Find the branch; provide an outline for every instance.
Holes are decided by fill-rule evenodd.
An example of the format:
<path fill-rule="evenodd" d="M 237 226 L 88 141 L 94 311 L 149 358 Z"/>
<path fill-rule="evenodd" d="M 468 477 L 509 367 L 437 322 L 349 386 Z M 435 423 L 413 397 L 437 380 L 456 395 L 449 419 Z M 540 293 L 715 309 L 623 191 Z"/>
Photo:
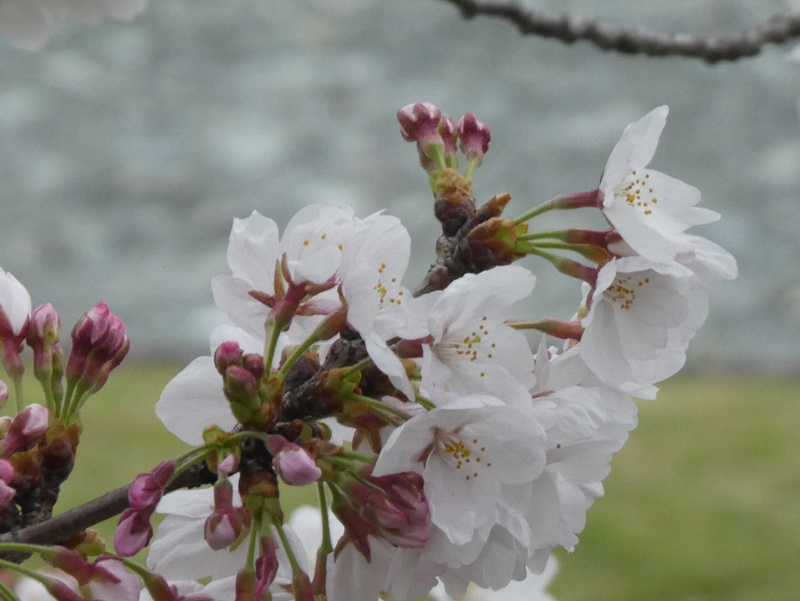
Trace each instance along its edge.
<path fill-rule="evenodd" d="M 524 35 L 533 35 L 557 39 L 568 44 L 582 39 L 606 51 L 614 51 L 625 54 L 642 54 L 652 57 L 677 56 L 699 59 L 711 64 L 723 61 L 732 61 L 757 55 L 767 43 L 781 44 L 800 36 L 800 13 L 796 13 L 773 16 L 764 23 L 733 34 L 703 37 L 686 34 L 664 34 L 640 28 L 624 28 L 600 23 L 588 18 L 553 12 L 526 10 L 513 0 L 509 2 L 499 2 L 472 0 L 443 0 L 456 6 L 464 18 L 471 19 L 477 16 L 493 17 L 510 22 Z"/>
<path fill-rule="evenodd" d="M 74 534 L 121 513 L 128 507 L 128 490 L 130 485 L 126 485 L 50 519 L 15 532 L 11 532 L 0 535 L 0 543 L 12 542 L 38 544 L 62 544 Z M 213 482 L 215 476 L 206 467 L 204 463 L 200 462 L 192 466 L 173 480 L 165 489 L 164 493 L 181 488 L 192 488 Z"/>

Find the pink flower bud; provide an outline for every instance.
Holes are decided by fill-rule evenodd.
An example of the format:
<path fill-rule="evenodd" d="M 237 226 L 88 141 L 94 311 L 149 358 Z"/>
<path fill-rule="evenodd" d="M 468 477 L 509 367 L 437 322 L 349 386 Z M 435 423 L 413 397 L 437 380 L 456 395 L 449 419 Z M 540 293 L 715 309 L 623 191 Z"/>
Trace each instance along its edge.
<path fill-rule="evenodd" d="M 100 389 L 107 380 L 109 373 L 121 363 L 130 348 L 130 341 L 126 334 L 124 322 L 110 311 L 106 303 L 100 301 L 97 305 L 79 319 L 72 331 L 73 346 L 69 358 L 66 370 L 67 377 L 82 380 L 90 385 L 94 392 Z"/>
<path fill-rule="evenodd" d="M 261 380 L 264 376 L 266 372 L 265 368 L 264 357 L 259 354 L 245 354 L 242 359 L 242 366 L 253 375 L 256 380 Z"/>
<path fill-rule="evenodd" d="M 218 481 L 214 487 L 214 509 L 211 515 L 206 519 L 204 527 L 204 537 L 209 546 L 214 550 L 224 549 L 236 542 L 248 530 L 250 523 L 250 516 L 243 507 L 234 507 L 232 503 L 233 497 L 232 485 L 226 477 Z"/>
<path fill-rule="evenodd" d="M 256 598 L 261 598 L 268 589 L 276 577 L 279 565 L 276 546 L 274 539 L 263 537 L 260 540 L 262 553 L 256 560 L 255 566 L 256 570 L 256 577 L 255 592 Z"/>
<path fill-rule="evenodd" d="M 120 521 L 114 534 L 114 546 L 118 555 L 122 557 L 131 557 L 146 547 L 152 537 L 153 531 L 149 520 L 153 513 L 148 511 L 140 512 L 130 508 L 122 512 Z"/>
<path fill-rule="evenodd" d="M 52 350 L 60 338 L 61 326 L 61 318 L 50 303 L 38 307 L 32 314 L 27 336 L 27 342 L 34 354 L 34 373 L 39 377 L 49 375 L 52 370 Z"/>
<path fill-rule="evenodd" d="M 366 519 L 376 526 L 379 532 L 387 541 L 396 546 L 416 548 L 425 546 L 429 540 L 430 512 L 423 489 L 423 481 L 421 475 L 411 472 L 406 472 L 380 477 L 371 477 L 370 481 L 383 491 L 371 491 L 364 502 L 363 512 Z"/>
<path fill-rule="evenodd" d="M 49 418 L 49 412 L 46 407 L 36 404 L 31 404 L 12 420 L 5 437 L 0 443 L 0 452 L 5 458 L 16 452 L 28 450 L 37 444 L 47 431 Z"/>
<path fill-rule="evenodd" d="M 14 466 L 8 461 L 4 459 L 0 459 L 0 507 L 5 506 L 13 500 L 16 494 L 16 490 L 9 485 L 15 474 Z"/>
<path fill-rule="evenodd" d="M 443 140 L 445 156 L 455 158 L 456 152 L 456 144 L 459 134 L 456 124 L 451 117 L 443 116 L 438 126 L 438 130 Z"/>
<path fill-rule="evenodd" d="M 148 510 L 153 511 L 160 500 L 162 496 L 164 488 L 174 473 L 175 469 L 175 462 L 171 460 L 165 460 L 150 472 L 138 475 L 132 483 L 128 491 L 129 507 L 137 511 Z"/>
<path fill-rule="evenodd" d="M 429 103 L 416 103 L 407 105 L 397 111 L 397 118 L 401 127 L 401 134 L 406 141 L 416 141 L 425 152 L 432 145 L 443 146 L 444 142 L 438 130 L 439 124 L 442 118 L 441 109 Z"/>
<path fill-rule="evenodd" d="M 8 388 L 6 384 L 3 380 L 0 380 L 0 408 L 4 405 L 8 398 L 9 393 L 8 392 Z"/>
<path fill-rule="evenodd" d="M 227 399 L 231 404 L 231 408 L 238 421 L 243 423 L 252 419 L 254 413 L 261 405 L 259 394 L 260 383 L 251 372 L 239 365 L 231 365 L 226 370 L 223 380 L 223 390 Z"/>
<path fill-rule="evenodd" d="M 317 481 L 321 477 L 322 472 L 315 462 L 313 457 L 303 448 L 295 443 L 291 443 L 281 436 L 277 435 L 270 437 L 267 447 L 273 457 L 273 466 L 276 472 L 288 485 L 303 486 Z"/>
<path fill-rule="evenodd" d="M 243 352 L 238 343 L 234 341 L 226 341 L 219 345 L 214 354 L 214 363 L 220 375 L 224 375 L 227 369 L 232 365 L 241 365 Z"/>
<path fill-rule="evenodd" d="M 477 119 L 473 113 L 467 112 L 459 121 L 457 125 L 461 142 L 461 150 L 466 155 L 469 160 L 482 157 L 488 151 L 491 135 L 489 128 Z"/>
<path fill-rule="evenodd" d="M 13 465 L 9 461 L 4 459 L 0 459 L 0 480 L 6 483 L 10 483 L 13 478 L 15 474 L 15 470 Z"/>

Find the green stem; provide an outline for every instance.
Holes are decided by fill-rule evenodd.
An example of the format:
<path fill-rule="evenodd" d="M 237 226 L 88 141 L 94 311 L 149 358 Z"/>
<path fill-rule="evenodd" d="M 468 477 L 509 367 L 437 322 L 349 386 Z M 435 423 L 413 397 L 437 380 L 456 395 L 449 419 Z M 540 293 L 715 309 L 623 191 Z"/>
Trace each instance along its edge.
<path fill-rule="evenodd" d="M 23 386 L 22 377 L 14 375 L 13 378 L 13 384 L 17 414 L 21 413 L 21 412 L 25 405 L 24 400 Z"/>
<path fill-rule="evenodd" d="M 19 601 L 18 597 L 17 597 L 12 589 L 7 585 L 1 582 L 0 583 L 0 598 L 3 601 Z"/>
<path fill-rule="evenodd" d="M 356 372 L 373 364 L 373 362 L 371 358 L 368 357 L 353 365 L 346 368 L 342 369 L 341 374 L 343 380 L 346 380 L 352 375 Z"/>
<path fill-rule="evenodd" d="M 375 399 L 354 393 L 350 393 L 345 398 L 351 400 L 357 401 L 365 405 L 376 415 L 391 424 L 397 425 L 395 418 L 400 418 L 403 422 L 409 419 L 410 415 L 400 409 L 389 406 Z"/>
<path fill-rule="evenodd" d="M 282 328 L 274 327 L 271 330 L 265 353 L 265 364 L 267 373 L 271 372 L 273 361 Z"/>
<path fill-rule="evenodd" d="M 536 255 L 548 260 L 561 272 L 572 277 L 585 281 L 591 285 L 594 285 L 597 275 L 597 269 L 591 268 L 578 262 L 548 252 L 541 249 L 536 245 L 530 250 L 530 254 Z"/>
<path fill-rule="evenodd" d="M 563 194 L 543 203 L 537 207 L 514 220 L 515 225 L 519 225 L 551 210 L 568 210 L 572 209 L 597 207 L 598 190 L 589 191 L 569 194 Z"/>
<path fill-rule="evenodd" d="M 52 388 L 51 373 L 36 378 L 43 390 L 45 397 L 47 406 L 51 416 L 57 417 L 60 409 L 57 405 L 55 397 Z"/>
<path fill-rule="evenodd" d="M 287 359 L 284 364 L 278 372 L 277 375 L 279 382 L 282 383 L 291 368 L 313 344 L 319 341 L 319 337 L 312 334 L 302 344 L 297 347 Z"/>
<path fill-rule="evenodd" d="M 562 339 L 580 340 L 584 330 L 579 321 L 571 322 L 564 321 L 552 318 L 545 318 L 530 322 L 523 322 L 509 323 L 510 326 L 518 330 L 536 330 L 555 337 Z"/>

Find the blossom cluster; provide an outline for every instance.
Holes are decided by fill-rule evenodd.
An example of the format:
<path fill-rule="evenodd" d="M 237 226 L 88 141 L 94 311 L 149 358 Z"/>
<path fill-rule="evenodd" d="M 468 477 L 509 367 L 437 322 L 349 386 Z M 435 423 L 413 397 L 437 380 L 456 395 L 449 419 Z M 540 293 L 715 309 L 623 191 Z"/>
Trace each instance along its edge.
<path fill-rule="evenodd" d="M 668 113 L 662 106 L 626 128 L 610 155 L 597 190 L 559 196 L 513 220 L 503 215 L 511 196 L 499 195 L 477 207 L 470 180 L 489 148 L 490 130 L 469 113 L 456 123 L 430 104 L 417 103 L 397 112 L 404 138 L 415 143 L 434 196 L 434 214 L 443 226 L 435 261 L 423 283 L 413 292 L 403 284 L 412 240 L 399 220 L 382 212 L 359 218 L 346 206 L 311 205 L 297 212 L 280 235 L 276 222 L 258 213 L 234 221 L 227 255 L 231 273 L 212 280 L 214 299 L 234 323 L 211 333 L 211 355 L 196 359 L 166 387 L 155 409 L 166 427 L 205 457 L 214 489 L 167 494 L 157 510 L 168 514 L 150 550 L 148 566 L 174 580 L 212 578 L 212 585 L 234 590 L 236 599 L 288 598 L 373 601 L 386 592 L 396 599 L 415 599 L 443 585 L 450 595 L 463 595 L 470 585 L 498 590 L 543 570 L 554 547 L 575 548 L 590 506 L 602 493 L 612 454 L 621 448 L 637 421 L 634 397 L 655 398 L 658 383 L 681 369 L 690 340 L 706 318 L 708 282 L 736 277 L 736 262 L 723 248 L 687 230 L 720 217 L 698 206 L 698 189 L 648 168 Z M 312 572 L 296 559 L 306 555 L 282 516 L 278 478 L 288 485 L 317 484 L 324 514 L 332 513 L 344 527 L 337 540 L 325 534 Z M 516 261 L 535 255 L 582 282 L 583 292 L 572 318 L 515 319 L 514 308 L 531 302 L 536 276 Z M 546 212 L 580 208 L 602 211 L 609 228 L 530 231 L 536 217 Z M 563 340 L 550 347 L 545 336 L 532 348 L 526 329 Z M 459 149 L 467 162 L 463 172 L 458 171 Z M 585 262 L 565 257 L 563 252 L 577 253 Z M 235 478 L 239 495 L 229 494 Z"/>
<path fill-rule="evenodd" d="M 442 226 L 434 263 L 415 290 L 404 284 L 412 239 L 400 220 L 381 211 L 361 218 L 350 207 L 315 204 L 299 210 L 281 233 L 275 222 L 257 212 L 233 222 L 227 256 L 230 272 L 211 281 L 215 301 L 231 320 L 210 333 L 210 355 L 196 358 L 167 385 L 155 407 L 159 419 L 191 449 L 135 478 L 114 539 L 115 555 L 87 534 L 63 548 L 4 547 L 6 551 L 37 552 L 61 572 L 35 578 L 58 601 L 109 598 L 121 601 L 241 601 L 274 599 L 372 601 L 388 595 L 395 599 L 504 598 L 551 599 L 542 589 L 552 574 L 554 548 L 574 549 L 593 501 L 601 496 L 612 458 L 638 423 L 635 398 L 655 398 L 657 384 L 683 367 L 687 346 L 708 313 L 707 284 L 736 276 L 736 262 L 724 249 L 688 230 L 720 216 L 698 206 L 698 189 L 649 168 L 668 112 L 662 106 L 626 128 L 611 153 L 597 189 L 558 196 L 512 219 L 504 215 L 512 197 L 501 193 L 479 206 L 472 192 L 472 177 L 490 147 L 490 129 L 469 112 L 456 122 L 431 104 L 417 103 L 397 111 L 402 136 L 415 144 L 433 194 L 432 212 Z M 51 448 L 40 440 L 70 444 L 73 462 L 81 407 L 125 355 L 129 344 L 121 322 L 99 303 L 73 329 L 73 348 L 64 371 L 58 317 L 49 305 L 33 311 L 27 291 L 9 274 L 0 271 L 0 353 L 19 400 L 23 364 L 18 355 L 25 340 L 34 351 L 34 371 L 49 403 L 38 412 L 30 406 L 4 425 L 0 445 L 0 503 L 12 517 L 21 513 L 19 475 L 31 471 L 13 458 Z M 536 275 L 520 262 L 527 257 L 543 259 L 581 285 L 571 315 L 524 321 L 516 316 L 521 307 L 534 304 Z M 605 229 L 534 230 L 538 216 L 553 210 L 598 210 L 608 223 Z M 286 517 L 281 495 L 287 486 L 316 486 L 320 507 Z M 127 559 L 149 545 L 146 568 Z M 154 536 L 151 521 L 154 513 L 167 514 Z M 0 398 L 8 397 L 8 387 L 0 381 Z M 67 394 L 60 388 L 66 370 Z"/>

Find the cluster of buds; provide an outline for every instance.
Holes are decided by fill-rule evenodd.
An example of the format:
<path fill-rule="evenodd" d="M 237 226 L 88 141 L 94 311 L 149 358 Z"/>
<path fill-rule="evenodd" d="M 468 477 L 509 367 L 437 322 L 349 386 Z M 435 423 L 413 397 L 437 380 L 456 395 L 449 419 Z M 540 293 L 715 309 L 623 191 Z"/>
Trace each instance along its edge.
<path fill-rule="evenodd" d="M 12 395 L 16 403 L 17 415 L 0 419 L 0 454 L 3 464 L 3 492 L 0 507 L 0 531 L 8 532 L 38 523 L 50 517 L 62 484 L 72 471 L 81 431 L 79 410 L 90 396 L 102 388 L 111 372 L 127 354 L 130 344 L 123 322 L 101 302 L 81 318 L 72 330 L 72 348 L 67 361 L 60 346 L 61 319 L 50 303 L 33 309 L 29 293 L 13 275 L 0 268 L 0 358 L 9 380 L 0 380 L 0 402 L 6 402 Z M 33 373 L 43 392 L 43 403 L 26 403 L 23 384 L 25 365 L 23 354 L 26 345 L 33 353 Z"/>
<path fill-rule="evenodd" d="M 465 155 L 467 163 L 463 176 L 466 181 L 470 180 L 473 172 L 481 163 L 489 147 L 491 136 L 489 128 L 478 120 L 473 113 L 467 113 L 457 121 L 443 114 L 439 108 L 429 103 L 416 103 L 398 110 L 397 115 L 403 138 L 416 143 L 421 165 L 428 174 L 435 196 L 447 186 L 446 178 L 440 182 L 440 177 L 446 169 L 458 172 L 458 162 L 457 147 Z"/>

